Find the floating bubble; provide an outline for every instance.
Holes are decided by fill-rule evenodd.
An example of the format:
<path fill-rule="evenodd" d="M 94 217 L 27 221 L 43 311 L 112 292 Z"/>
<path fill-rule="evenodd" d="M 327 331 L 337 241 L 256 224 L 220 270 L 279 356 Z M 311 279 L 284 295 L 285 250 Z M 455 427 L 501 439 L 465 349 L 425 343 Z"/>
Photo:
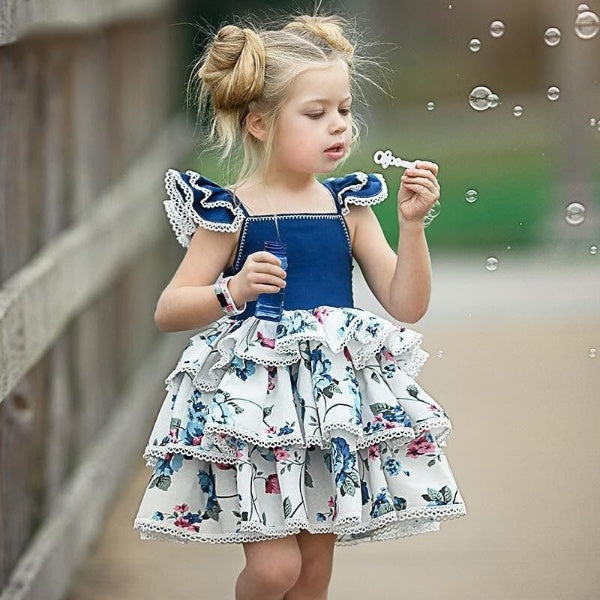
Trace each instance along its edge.
<path fill-rule="evenodd" d="M 559 97 L 560 96 L 560 92 L 559 88 L 555 86 L 550 86 L 547 91 L 547 95 L 548 99 L 552 101 L 556 101 Z"/>
<path fill-rule="evenodd" d="M 491 256 L 489 257 L 488 257 L 485 264 L 485 268 L 490 271 L 493 271 L 497 269 L 499 260 L 495 257 Z"/>
<path fill-rule="evenodd" d="M 479 38 L 474 38 L 470 40 L 469 45 L 469 49 L 473 52 L 478 52 L 481 46 L 481 42 Z"/>
<path fill-rule="evenodd" d="M 515 105 L 513 108 L 513 115 L 516 117 L 521 117 L 523 113 L 523 107 L 519 105 Z"/>
<path fill-rule="evenodd" d="M 590 254 L 595 255 L 597 254 L 598 248 L 596 245 L 591 245 L 589 251 L 590 249 Z"/>
<path fill-rule="evenodd" d="M 578 13 L 584 12 L 590 10 L 588 5 L 583 3 L 582 3 L 578 5 L 577 10 Z"/>
<path fill-rule="evenodd" d="M 595 127 L 596 125 L 596 118 L 592 117 L 591 119 L 590 117 L 590 121 L 589 123 L 591 127 Z"/>
<path fill-rule="evenodd" d="M 433 102 L 428 102 L 427 104 L 427 108 L 429 111 L 433 111 L 435 108 L 435 103 Z"/>
<path fill-rule="evenodd" d="M 437 199 L 428 212 L 424 218 L 424 227 L 429 226 L 431 222 L 434 218 L 438 216 L 441 210 L 441 204 Z"/>
<path fill-rule="evenodd" d="M 578 225 L 582 223 L 585 218 L 585 206 L 576 202 L 574 202 L 569 204 L 566 208 L 565 219 L 568 224 L 574 225 Z"/>
<path fill-rule="evenodd" d="M 465 198 L 467 202 L 472 203 L 476 201 L 478 197 L 478 193 L 477 191 L 473 189 L 469 189 L 465 194 Z"/>
<path fill-rule="evenodd" d="M 561 33 L 559 29 L 555 27 L 550 27 L 545 31 L 544 35 L 544 39 L 545 43 L 549 46 L 555 46 L 559 44 L 561 39 Z"/>
<path fill-rule="evenodd" d="M 477 86 L 470 92 L 469 101 L 472 108 L 479 111 L 486 110 L 489 106 L 489 96 L 493 93 L 490 89 L 484 86 Z"/>
<path fill-rule="evenodd" d="M 498 20 L 494 20 L 490 25 L 489 31 L 491 36 L 495 38 L 499 38 L 504 34 L 505 30 L 505 26 L 503 22 Z"/>
<path fill-rule="evenodd" d="M 597 356 L 597 349 L 593 347 L 591 348 L 590 348 L 588 352 L 588 356 L 591 358 L 596 358 Z"/>
<path fill-rule="evenodd" d="M 575 32 L 580 39 L 591 39 L 595 37 L 600 29 L 600 19 L 594 12 L 588 11 L 584 11 L 577 15 L 575 23 Z"/>
<path fill-rule="evenodd" d="M 436 355 L 438 358 L 442 358 L 444 353 L 444 351 L 442 350 L 438 350 L 436 354 Z"/>
<path fill-rule="evenodd" d="M 512 249 L 511 248 L 511 246 L 509 245 L 505 248 L 508 250 Z"/>
<path fill-rule="evenodd" d="M 498 95 L 494 93 L 491 93 L 488 97 L 489 108 L 495 108 L 500 104 L 500 100 Z"/>

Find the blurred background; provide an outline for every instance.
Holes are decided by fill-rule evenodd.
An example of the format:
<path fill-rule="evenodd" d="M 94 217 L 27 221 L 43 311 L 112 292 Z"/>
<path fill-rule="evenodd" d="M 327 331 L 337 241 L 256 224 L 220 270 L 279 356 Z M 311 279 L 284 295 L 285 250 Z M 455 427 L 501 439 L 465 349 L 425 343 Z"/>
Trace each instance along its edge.
<path fill-rule="evenodd" d="M 388 149 L 401 158 L 432 160 L 440 166 L 441 210 L 426 231 L 432 260 L 432 297 L 428 314 L 410 327 L 424 333 L 423 347 L 431 354 L 418 380 L 449 414 L 455 429 L 445 450 L 467 506 L 467 518 L 442 523 L 440 533 L 338 549 L 329 598 L 383 598 L 596 599 L 600 596 L 598 517 L 592 508 L 600 486 L 595 467 L 600 456 L 596 427 L 600 414 L 600 279 L 598 247 L 600 233 L 600 3 L 565 0 L 345 1 L 322 3 L 323 10 L 349 16 L 387 71 L 372 74 L 387 92 L 364 86 L 367 105 L 359 108 L 367 124 L 358 149 L 334 175 L 357 170 L 383 172 L 391 192 L 387 201 L 374 207 L 392 249 L 399 243 L 395 198 L 402 169 L 374 164 L 374 152 Z M 131 525 L 150 472 L 140 456 L 164 394 L 163 383 L 191 333 L 161 334 L 152 321 L 157 299 L 183 256 L 165 218 L 163 178 L 166 168 L 191 169 L 224 184 L 219 158 L 203 144 L 205 132 L 186 87 L 192 64 L 207 41 L 205 29 L 248 17 L 263 22 L 286 13 L 312 12 L 315 2 L 116 0 L 103 3 L 68 0 L 6 0 L 0 4 L 0 490 L 0 600 L 33 598 L 77 600 L 170 597 L 230 598 L 244 559 L 241 545 L 142 543 Z M 385 316 L 356 268 L 355 305 Z"/>

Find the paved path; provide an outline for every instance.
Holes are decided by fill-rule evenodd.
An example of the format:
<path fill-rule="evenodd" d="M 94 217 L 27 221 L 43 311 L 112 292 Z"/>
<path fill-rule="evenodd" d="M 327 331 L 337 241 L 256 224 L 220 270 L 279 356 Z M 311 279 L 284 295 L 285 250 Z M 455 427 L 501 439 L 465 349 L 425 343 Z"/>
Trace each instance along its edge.
<path fill-rule="evenodd" d="M 445 450 L 467 505 L 468 516 L 441 524 L 441 531 L 409 538 L 336 549 L 336 561 L 328 600 L 376 599 L 463 600 L 594 600 L 600 597 L 600 572 L 596 561 L 600 551 L 600 511 L 595 510 L 600 491 L 598 429 L 600 418 L 600 357 L 589 358 L 588 348 L 600 348 L 600 258 L 575 265 L 551 261 L 504 261 L 494 273 L 484 270 L 485 257 L 461 261 L 434 259 L 434 292 L 429 312 L 421 322 L 409 326 L 425 334 L 423 346 L 431 355 L 418 380 L 447 410 L 455 428 Z M 164 542 L 141 542 L 131 523 L 149 473 L 140 458 L 120 498 L 106 519 L 106 528 L 76 580 L 68 600 L 93 600 L 174 598 L 232 600 L 235 578 L 245 562 L 241 545 L 175 544 Z M 357 276 L 357 305 L 369 308 L 372 300 Z"/>

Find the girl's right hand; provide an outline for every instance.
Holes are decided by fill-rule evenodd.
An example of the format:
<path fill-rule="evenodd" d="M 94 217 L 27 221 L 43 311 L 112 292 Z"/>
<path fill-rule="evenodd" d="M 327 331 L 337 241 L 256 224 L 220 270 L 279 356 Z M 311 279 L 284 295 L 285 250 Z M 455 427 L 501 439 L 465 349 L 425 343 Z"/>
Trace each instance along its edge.
<path fill-rule="evenodd" d="M 264 251 L 257 251 L 248 256 L 241 270 L 230 279 L 228 287 L 236 305 L 241 306 L 246 302 L 256 300 L 261 293 L 278 293 L 286 284 L 286 271 L 282 268 L 280 259 L 270 252 Z"/>

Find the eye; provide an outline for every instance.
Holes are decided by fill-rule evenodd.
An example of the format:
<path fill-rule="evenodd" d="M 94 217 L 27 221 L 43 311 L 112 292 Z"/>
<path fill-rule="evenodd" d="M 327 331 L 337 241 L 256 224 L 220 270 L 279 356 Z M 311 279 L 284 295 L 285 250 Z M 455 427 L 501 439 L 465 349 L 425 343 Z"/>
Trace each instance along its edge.
<path fill-rule="evenodd" d="M 305 116 L 307 116 L 312 119 L 318 119 L 325 114 L 324 112 L 321 112 L 317 113 L 310 113 Z"/>
<path fill-rule="evenodd" d="M 339 109 L 340 114 L 346 116 L 350 114 L 351 114 L 351 108 L 349 107 L 345 108 L 343 108 Z"/>

